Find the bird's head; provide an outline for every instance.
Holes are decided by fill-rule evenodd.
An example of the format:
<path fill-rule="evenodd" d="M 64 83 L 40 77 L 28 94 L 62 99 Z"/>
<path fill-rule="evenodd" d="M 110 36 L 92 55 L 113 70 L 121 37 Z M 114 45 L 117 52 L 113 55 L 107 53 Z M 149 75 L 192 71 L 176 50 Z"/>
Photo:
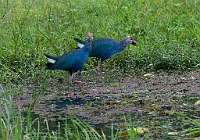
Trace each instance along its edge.
<path fill-rule="evenodd" d="M 130 44 L 135 45 L 136 45 L 136 42 L 132 36 L 128 36 L 128 39 L 127 40 Z"/>
<path fill-rule="evenodd" d="M 91 41 L 93 40 L 93 36 L 92 33 L 89 32 L 87 36 L 87 38 L 90 42 Z"/>
<path fill-rule="evenodd" d="M 92 33 L 89 32 L 87 35 L 85 44 L 83 45 L 89 50 L 89 54 L 90 53 L 92 49 L 92 45 L 93 37 Z"/>

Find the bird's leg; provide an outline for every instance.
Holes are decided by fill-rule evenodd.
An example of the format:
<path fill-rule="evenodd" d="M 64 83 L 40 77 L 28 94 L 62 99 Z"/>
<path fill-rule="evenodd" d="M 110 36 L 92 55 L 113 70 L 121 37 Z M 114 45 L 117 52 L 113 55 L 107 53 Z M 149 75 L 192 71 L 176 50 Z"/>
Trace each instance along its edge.
<path fill-rule="evenodd" d="M 77 71 L 77 74 L 81 75 L 82 73 L 82 69 L 81 69 Z"/>
<path fill-rule="evenodd" d="M 73 83 L 73 80 L 74 74 L 71 74 L 70 77 L 70 79 Z"/>
<path fill-rule="evenodd" d="M 101 74 L 100 69 L 102 63 L 100 61 L 96 69 L 98 75 L 100 75 Z"/>
<path fill-rule="evenodd" d="M 72 81 L 73 82 L 79 84 L 84 84 L 86 83 L 81 81 L 75 80 L 73 79 L 74 75 L 73 73 L 70 77 L 70 78 Z"/>

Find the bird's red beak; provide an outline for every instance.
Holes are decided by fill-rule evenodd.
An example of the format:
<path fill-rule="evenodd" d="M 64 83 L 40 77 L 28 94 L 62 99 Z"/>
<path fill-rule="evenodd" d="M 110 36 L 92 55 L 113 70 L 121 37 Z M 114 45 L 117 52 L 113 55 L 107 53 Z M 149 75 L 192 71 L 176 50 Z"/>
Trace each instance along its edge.
<path fill-rule="evenodd" d="M 132 44 L 134 45 L 138 45 L 137 44 L 135 40 L 132 40 Z"/>

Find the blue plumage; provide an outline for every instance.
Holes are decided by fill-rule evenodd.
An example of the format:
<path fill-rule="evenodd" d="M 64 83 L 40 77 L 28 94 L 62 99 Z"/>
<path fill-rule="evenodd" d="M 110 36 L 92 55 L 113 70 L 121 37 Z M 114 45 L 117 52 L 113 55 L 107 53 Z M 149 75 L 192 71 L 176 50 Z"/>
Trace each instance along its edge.
<path fill-rule="evenodd" d="M 101 61 L 98 65 L 97 70 L 100 75 L 99 70 L 102 62 L 110 57 L 116 53 L 120 52 L 124 50 L 128 44 L 131 44 L 136 45 L 136 43 L 132 36 L 128 36 L 124 38 L 119 42 L 113 39 L 109 38 L 100 38 L 92 42 L 92 50 L 89 56 L 90 57 L 95 57 L 100 59 Z M 76 40 L 79 47 L 81 48 L 85 42 L 79 39 L 74 39 Z"/>
<path fill-rule="evenodd" d="M 85 46 L 80 49 L 76 49 L 66 53 L 60 56 L 53 56 L 46 54 L 45 55 L 49 60 L 49 61 L 46 65 L 46 69 L 49 70 L 65 70 L 70 72 L 70 75 L 73 82 L 73 79 L 73 74 L 83 67 L 84 64 L 88 58 L 89 55 L 92 49 L 91 45 L 92 41 L 92 34 L 90 33 L 88 33 L 87 39 L 84 45 Z M 74 81 L 74 82 L 79 83 L 83 83 L 80 81 Z"/>

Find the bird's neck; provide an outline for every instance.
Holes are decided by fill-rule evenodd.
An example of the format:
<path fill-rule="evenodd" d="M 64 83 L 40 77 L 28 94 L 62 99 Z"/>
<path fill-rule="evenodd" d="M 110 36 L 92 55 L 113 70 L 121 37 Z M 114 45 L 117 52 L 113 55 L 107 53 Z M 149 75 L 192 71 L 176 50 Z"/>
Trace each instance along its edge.
<path fill-rule="evenodd" d="M 82 48 L 84 49 L 90 53 L 92 49 L 92 42 L 90 42 L 92 41 L 88 42 L 84 45 L 86 46 Z"/>
<path fill-rule="evenodd" d="M 92 49 L 92 42 L 89 42 L 89 45 L 87 47 L 89 53 L 91 53 Z"/>
<path fill-rule="evenodd" d="M 129 43 L 124 39 L 123 38 L 120 42 L 121 48 L 123 49 L 127 48 L 126 47 Z"/>

